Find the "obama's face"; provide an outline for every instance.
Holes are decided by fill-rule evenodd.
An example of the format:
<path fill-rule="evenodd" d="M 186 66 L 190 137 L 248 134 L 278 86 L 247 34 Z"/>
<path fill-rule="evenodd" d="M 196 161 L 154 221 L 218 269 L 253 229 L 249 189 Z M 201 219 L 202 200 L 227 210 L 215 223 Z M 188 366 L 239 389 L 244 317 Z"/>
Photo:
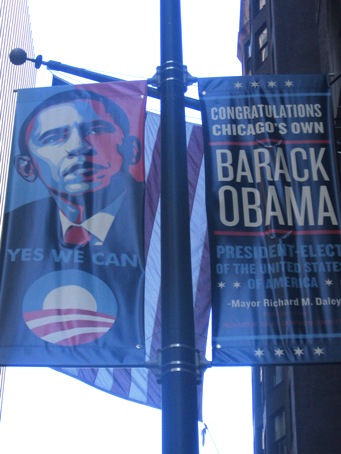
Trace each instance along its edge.
<path fill-rule="evenodd" d="M 86 102 L 77 100 L 48 107 L 37 114 L 32 121 L 27 136 L 27 143 L 30 156 L 40 178 L 51 191 L 58 194 L 79 195 L 89 192 L 97 191 L 107 187 L 115 175 L 123 168 L 123 157 L 118 150 L 124 141 L 124 133 L 111 116 L 105 110 L 104 106 L 98 101 Z"/>

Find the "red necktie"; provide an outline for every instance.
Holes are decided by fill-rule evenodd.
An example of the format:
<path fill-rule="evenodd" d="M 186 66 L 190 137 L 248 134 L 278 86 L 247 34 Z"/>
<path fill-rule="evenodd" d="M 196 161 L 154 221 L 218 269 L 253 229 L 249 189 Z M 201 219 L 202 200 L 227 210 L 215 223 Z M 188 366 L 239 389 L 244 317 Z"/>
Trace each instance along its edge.
<path fill-rule="evenodd" d="M 84 228 L 80 226 L 72 226 L 67 229 L 67 230 L 65 234 L 65 243 L 74 245 L 78 245 L 82 246 L 88 243 L 90 239 L 91 236 L 89 232 Z"/>

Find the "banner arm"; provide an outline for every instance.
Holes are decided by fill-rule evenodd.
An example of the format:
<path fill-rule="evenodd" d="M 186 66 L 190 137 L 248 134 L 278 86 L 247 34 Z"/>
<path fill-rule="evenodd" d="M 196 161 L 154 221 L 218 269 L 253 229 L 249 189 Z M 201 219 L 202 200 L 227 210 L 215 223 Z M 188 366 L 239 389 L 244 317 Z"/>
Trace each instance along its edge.
<path fill-rule="evenodd" d="M 59 71 L 77 76 L 97 82 L 105 82 L 122 81 L 123 79 L 116 78 L 112 76 L 106 75 L 88 70 L 64 64 L 56 61 L 50 60 L 46 62 L 43 59 L 42 55 L 38 55 L 36 59 L 28 58 L 24 49 L 16 48 L 10 52 L 9 57 L 12 64 L 17 65 L 21 65 L 28 61 L 35 63 L 35 68 L 38 69 L 43 65 L 50 70 Z M 152 78 L 147 80 L 148 84 L 147 91 L 148 96 L 156 99 L 160 99 L 160 90 L 149 85 L 159 85 L 158 72 Z M 200 111 L 200 102 L 196 98 L 184 97 L 185 107 Z M 186 84 L 188 85 L 197 82 L 197 78 L 193 77 L 186 70 Z"/>

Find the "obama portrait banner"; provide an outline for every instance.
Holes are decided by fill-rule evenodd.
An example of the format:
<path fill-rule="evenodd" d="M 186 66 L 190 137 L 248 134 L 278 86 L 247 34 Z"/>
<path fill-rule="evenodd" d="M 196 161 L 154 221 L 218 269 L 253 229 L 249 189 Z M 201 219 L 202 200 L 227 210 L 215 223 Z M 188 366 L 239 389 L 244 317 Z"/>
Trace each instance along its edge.
<path fill-rule="evenodd" d="M 260 75 L 239 77 L 200 79 L 199 90 L 203 115 L 203 127 L 205 147 L 206 192 L 212 283 L 213 365 L 299 364 L 304 363 L 337 362 L 341 361 L 341 265 L 340 192 L 338 168 L 334 144 L 330 89 L 326 75 Z"/>
<path fill-rule="evenodd" d="M 145 259 L 144 254 L 144 160 L 143 156 L 146 97 L 146 81 L 51 87 L 19 91 L 14 131 L 1 245 L 0 332 L 0 365 L 87 367 L 92 366 L 143 365 L 145 361 L 143 312 Z"/>

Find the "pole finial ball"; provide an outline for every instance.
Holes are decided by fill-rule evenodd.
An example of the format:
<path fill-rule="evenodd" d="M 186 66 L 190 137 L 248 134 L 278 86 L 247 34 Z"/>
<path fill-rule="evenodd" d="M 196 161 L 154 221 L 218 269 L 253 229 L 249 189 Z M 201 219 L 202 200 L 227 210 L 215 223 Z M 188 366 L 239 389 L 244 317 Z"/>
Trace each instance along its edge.
<path fill-rule="evenodd" d="M 20 48 L 15 48 L 10 52 L 9 57 L 12 64 L 17 65 L 21 65 L 25 63 L 27 59 L 27 55 L 26 51 Z"/>

